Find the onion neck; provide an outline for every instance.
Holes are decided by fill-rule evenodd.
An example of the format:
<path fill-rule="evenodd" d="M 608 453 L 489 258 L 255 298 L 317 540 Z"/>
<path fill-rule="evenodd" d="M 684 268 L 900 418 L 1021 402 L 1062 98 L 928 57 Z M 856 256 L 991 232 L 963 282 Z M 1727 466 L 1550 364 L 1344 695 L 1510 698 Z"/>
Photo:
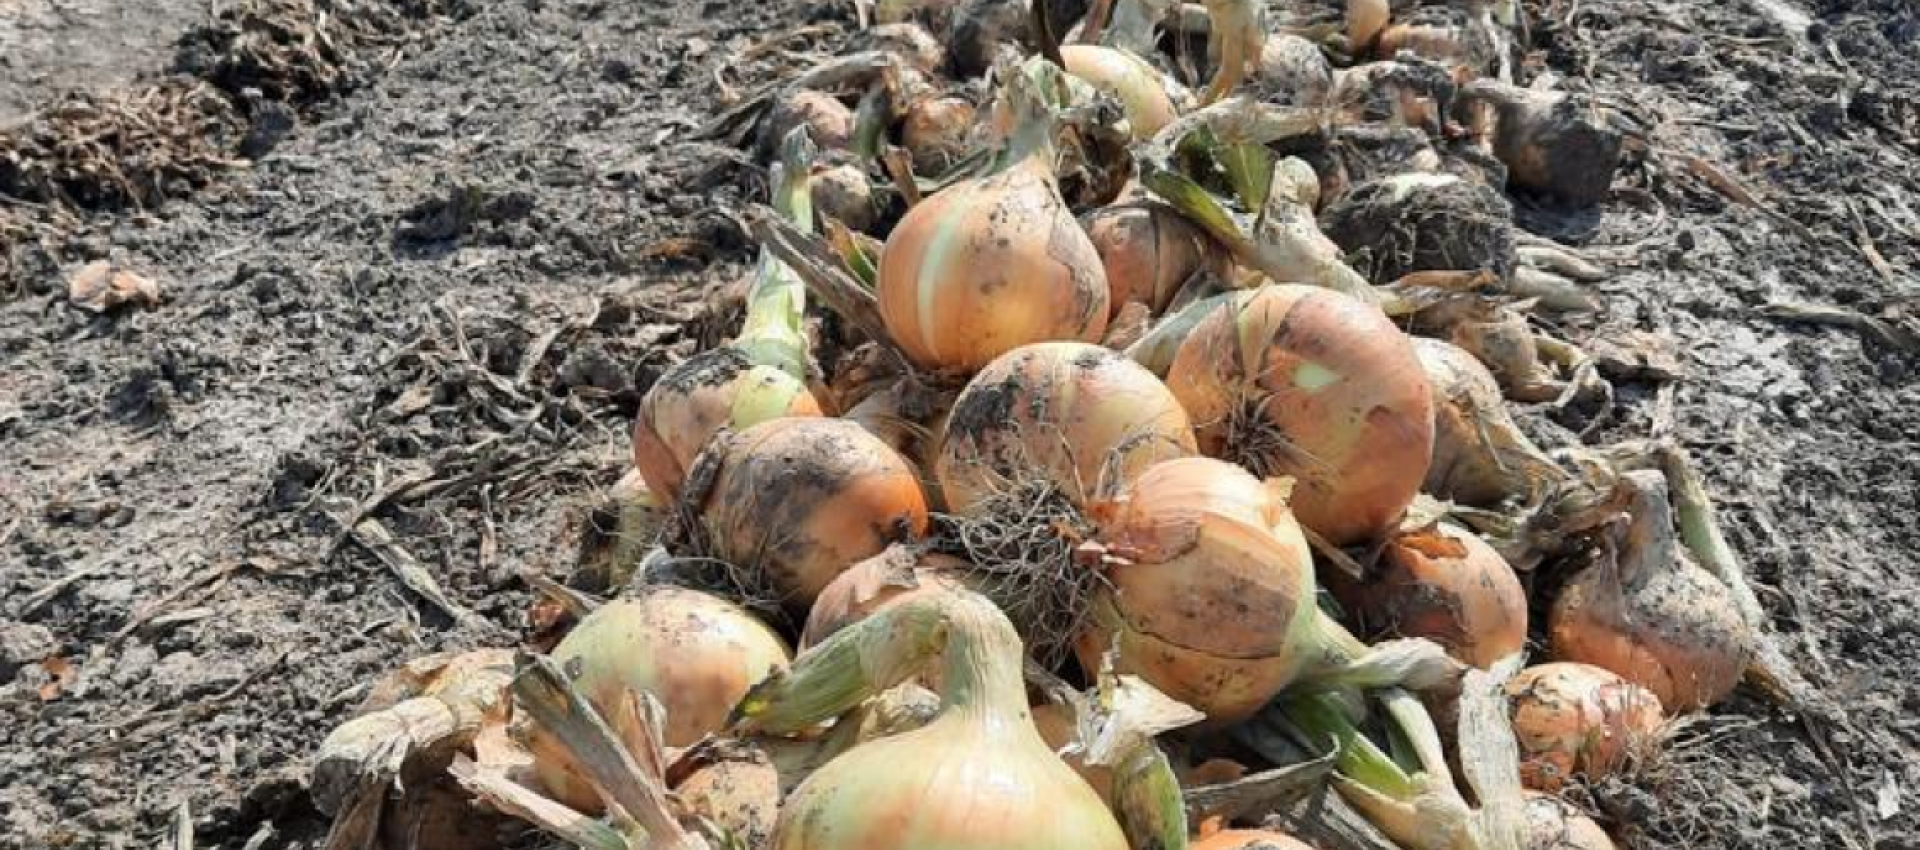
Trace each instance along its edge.
<path fill-rule="evenodd" d="M 955 594 L 934 597 L 947 614 L 947 632 L 940 692 L 946 711 L 997 732 L 1010 728 L 1033 731 L 1022 671 L 1023 646 L 1011 622 L 990 602 L 976 594 Z"/>
<path fill-rule="evenodd" d="M 1058 126 L 1055 103 L 1063 104 L 1069 99 L 1068 78 L 1062 68 L 1037 57 L 1017 67 L 1009 69 L 1002 90 L 1013 116 L 1014 126 L 1004 153 L 1002 170 L 1025 168 L 1043 173 L 1052 181 L 1056 158 L 1054 139 Z"/>
<path fill-rule="evenodd" d="M 808 372 L 808 347 L 803 325 L 806 288 L 798 274 L 763 247 L 748 298 L 742 331 L 732 343 L 755 364 L 775 367 L 802 381 Z M 772 169 L 772 204 L 776 211 L 807 233 L 815 226 L 809 175 L 815 151 L 804 129 L 798 128 L 783 142 L 780 159 Z"/>
<path fill-rule="evenodd" d="M 1667 481 L 1661 472 L 1650 470 L 1637 470 L 1622 475 L 1618 486 L 1626 490 L 1624 507 L 1631 517 L 1619 543 L 1619 573 L 1622 583 L 1628 585 L 1666 569 L 1674 562 L 1676 555 L 1676 541 L 1672 507 L 1667 495 Z"/>

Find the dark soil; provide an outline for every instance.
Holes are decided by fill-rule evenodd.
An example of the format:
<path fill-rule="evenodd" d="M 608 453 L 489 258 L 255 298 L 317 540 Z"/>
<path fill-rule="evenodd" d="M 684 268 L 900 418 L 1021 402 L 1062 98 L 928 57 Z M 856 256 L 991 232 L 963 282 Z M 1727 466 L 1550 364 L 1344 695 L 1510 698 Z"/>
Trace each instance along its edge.
<path fill-rule="evenodd" d="M 850 4 L 638 4 L 583 0 L 439 4 L 360 59 L 357 85 L 301 96 L 292 134 L 250 165 L 147 211 L 97 211 L 65 223 L 0 285 L 0 585 L 0 848 L 151 847 L 184 805 L 202 848 L 315 847 L 326 828 L 303 789 L 309 754 L 381 673 L 428 651 L 508 641 L 525 628 L 523 570 L 564 573 L 574 556 L 563 518 L 622 471 L 633 404 L 662 366 L 694 349 L 709 291 L 745 273 L 751 250 L 733 212 L 762 182 L 736 152 L 690 139 L 724 85 L 743 90 L 795 62 L 780 51 L 832 50 Z M 1709 4 L 1582 0 L 1534 7 L 1544 65 L 1628 113 L 1642 136 L 1603 208 L 1573 215 L 1518 198 L 1523 225 L 1615 255 L 1624 269 L 1604 290 L 1606 313 L 1562 329 L 1579 341 L 1645 328 L 1677 338 L 1689 372 L 1676 384 L 1621 381 L 1619 405 L 1596 439 L 1672 435 L 1702 461 L 1734 546 L 1746 560 L 1793 658 L 1847 710 L 1851 723 L 1827 731 L 1847 763 L 1836 773 L 1818 756 L 1800 722 L 1747 691 L 1680 732 L 1669 757 L 1634 785 L 1596 789 L 1595 802 L 1632 847 L 1920 847 L 1920 584 L 1920 360 L 1858 330 L 1769 317 L 1768 304 L 1798 300 L 1876 315 L 1920 312 L 1920 12 L 1907 0 L 1757 0 Z M 96 315 L 66 305 L 66 274 L 103 255 L 160 282 L 162 305 Z M 0 1 L 0 48 L 11 97 L 52 98 L 58 53 L 12 50 L 21 3 Z M 343 528 L 375 520 L 440 582 L 447 605 L 424 600 Z M 172 51 L 147 43 L 101 81 L 163 70 Z M 22 202 L 0 194 L 0 217 Z"/>

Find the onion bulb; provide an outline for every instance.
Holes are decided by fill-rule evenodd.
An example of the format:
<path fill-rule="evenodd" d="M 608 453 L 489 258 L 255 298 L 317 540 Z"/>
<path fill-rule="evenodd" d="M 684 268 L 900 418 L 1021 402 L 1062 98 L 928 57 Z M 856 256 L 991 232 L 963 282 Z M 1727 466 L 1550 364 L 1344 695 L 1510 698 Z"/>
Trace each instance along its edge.
<path fill-rule="evenodd" d="M 854 133 L 855 122 L 852 110 L 831 95 L 811 90 L 800 90 L 778 100 L 767 116 L 761 138 L 763 155 L 771 155 L 793 129 L 804 127 L 813 144 L 825 150 L 840 150 L 848 148 Z"/>
<path fill-rule="evenodd" d="M 1346 26 L 1350 52 L 1357 56 L 1366 52 L 1373 42 L 1387 26 L 1391 15 L 1389 0 L 1346 0 Z"/>
<path fill-rule="evenodd" d="M 712 485 L 697 508 L 712 554 L 732 564 L 758 571 L 785 602 L 798 606 L 808 605 L 840 572 L 896 543 L 919 538 L 928 528 L 927 505 L 915 472 L 898 454 L 860 426 L 842 419 L 775 419 L 715 441 L 709 449 L 716 467 Z"/>
<path fill-rule="evenodd" d="M 1171 208 L 1151 200 L 1105 207 L 1082 215 L 1081 222 L 1101 259 L 1109 287 L 1110 313 L 1116 317 L 1128 302 L 1141 302 L 1155 315 L 1164 312 L 1187 280 L 1202 269 L 1211 268 L 1224 273 L 1224 254 L 1202 230 Z"/>
<path fill-rule="evenodd" d="M 1113 805 L 1113 768 L 1086 764 L 1081 758 L 1062 754 L 1065 749 L 1079 742 L 1080 734 L 1072 708 L 1054 703 L 1044 703 L 1033 707 L 1031 711 L 1035 727 L 1049 748 L 1057 754 L 1091 786 L 1102 800 Z"/>
<path fill-rule="evenodd" d="M 1356 612 L 1369 629 L 1393 636 L 1431 638 L 1457 660 L 1484 668 L 1525 648 L 1527 629 L 1527 597 L 1511 566 L 1491 546 L 1469 531 L 1442 522 L 1436 526 L 1394 536 L 1383 549 L 1380 573 L 1364 585 L 1330 576 L 1327 584 L 1344 606 Z"/>
<path fill-rule="evenodd" d="M 1110 47 L 1090 44 L 1063 45 L 1060 50 L 1066 71 L 1119 101 L 1134 140 L 1151 139 L 1178 116 L 1173 101 L 1168 95 L 1163 77 L 1157 69 L 1131 53 Z"/>
<path fill-rule="evenodd" d="M 638 599 L 613 600 L 589 614 L 554 649 L 551 656 L 591 704 L 618 730 L 628 690 L 650 694 L 665 707 L 664 745 L 683 748 L 722 728 L 733 705 L 770 671 L 785 667 L 789 658 L 782 640 L 745 610 L 717 597 L 686 589 L 661 587 Z M 597 792 L 563 745 L 541 727 L 527 728 L 527 748 L 535 754 L 534 771 L 551 797 L 582 811 L 599 811 L 602 805 Z"/>
<path fill-rule="evenodd" d="M 1028 80 L 1026 72 L 1009 75 L 1004 91 L 1021 120 L 1010 146 L 1005 167 L 988 175 L 960 181 L 914 206 L 892 231 L 881 253 L 877 291 L 880 315 L 895 344 L 918 366 L 929 371 L 968 374 L 1020 345 L 1051 340 L 1098 340 L 1106 330 L 1110 298 L 1099 256 L 1062 199 L 1053 169 L 1052 117 L 1038 90 L 1053 67 L 1042 62 L 1035 73 L 1039 81 Z"/>
<path fill-rule="evenodd" d="M 1282 484 L 1263 482 L 1229 463 L 1199 457 L 1170 460 L 1149 468 L 1121 498 L 1096 509 L 1100 544 L 1108 554 L 1107 581 L 1096 594 L 1091 620 L 1075 644 L 1084 669 L 1099 670 L 1104 653 L 1117 649 L 1116 672 L 1136 674 L 1168 696 L 1201 711 L 1215 726 L 1245 719 L 1263 706 L 1303 668 L 1318 661 L 1319 628 L 1311 550 L 1287 507 Z"/>
<path fill-rule="evenodd" d="M 757 686 L 738 708 L 744 730 L 787 733 L 804 730 L 907 678 L 937 669 L 942 710 L 926 727 L 856 745 L 809 776 L 785 801 L 770 846 L 774 850 L 922 850 L 927 847 L 948 850 L 1124 850 L 1129 846 L 1116 820 L 1091 787 L 1053 753 L 1034 726 L 1023 681 L 1021 641 L 1007 617 L 987 599 L 969 592 L 916 598 L 885 609 L 804 652 L 789 671 Z"/>
<path fill-rule="evenodd" d="M 955 400 L 935 462 L 935 474 L 949 509 L 965 515 L 993 497 L 1029 485 L 1046 485 L 1075 505 L 1084 507 L 1104 489 L 1117 490 L 1154 462 L 1194 452 L 1193 432 L 1186 413 L 1161 381 L 1142 367 L 1108 349 L 1087 343 L 1058 342 L 1029 345 L 1007 352 L 978 373 Z"/>
<path fill-rule="evenodd" d="M 1234 461 L 1259 475 L 1296 478 L 1291 507 L 1301 524 L 1336 545 L 1349 545 L 1380 537 L 1395 525 L 1420 488 L 1431 458 L 1434 430 L 1432 396 L 1409 338 L 1376 308 L 1338 292 L 1302 285 L 1267 285 L 1234 294 L 1201 319 L 1176 351 L 1166 382 L 1196 424 L 1201 452 Z"/>
<path fill-rule="evenodd" d="M 696 815 L 716 827 L 724 835 L 739 840 L 744 847 L 764 847 L 775 826 L 782 790 L 779 768 L 767 753 L 760 748 L 722 740 L 701 748 L 699 764 L 673 784 L 673 796 L 683 811 Z"/>
<path fill-rule="evenodd" d="M 1677 542 L 1665 475 L 1650 469 L 1622 474 L 1617 490 L 1631 519 L 1611 549 L 1570 579 L 1553 606 L 1549 621 L 1550 648 L 1556 657 L 1593 664 L 1611 670 L 1652 692 L 1669 712 L 1691 712 L 1723 700 L 1739 682 L 1754 651 L 1754 637 L 1735 604 L 1727 585 L 1693 562 Z"/>
<path fill-rule="evenodd" d="M 803 650 L 886 607 L 922 596 L 956 592 L 967 588 L 963 578 L 969 565 L 961 559 L 942 554 L 895 546 L 840 573 L 814 600 L 799 644 Z"/>
<path fill-rule="evenodd" d="M 870 179 L 865 171 L 857 165 L 849 163 L 822 169 L 815 172 L 812 178 L 810 195 L 815 208 L 822 216 L 839 222 L 852 230 L 866 232 L 873 228 L 879 213 Z"/>
<path fill-rule="evenodd" d="M 1664 719 L 1661 703 L 1653 694 L 1602 668 L 1580 663 L 1556 662 L 1526 668 L 1509 681 L 1506 689 L 1511 705 L 1514 734 L 1521 752 L 1523 785 L 1536 790 L 1554 792 L 1576 775 L 1595 781 L 1612 774 L 1657 742 Z"/>
<path fill-rule="evenodd" d="M 914 170 L 921 175 L 939 175 L 967 155 L 976 120 L 976 108 L 965 99 L 953 96 L 939 96 L 920 99 L 908 106 L 900 126 L 901 143 L 912 156 Z"/>
<path fill-rule="evenodd" d="M 1222 830 L 1199 838 L 1188 845 L 1189 850 L 1312 850 L 1309 846 L 1286 834 L 1270 830 Z"/>
<path fill-rule="evenodd" d="M 1523 791 L 1529 834 L 1526 850 L 1614 850 L 1615 845 L 1605 831 L 1595 822 L 1569 803 L 1559 797 L 1532 791 Z"/>
<path fill-rule="evenodd" d="M 694 460 L 722 427 L 742 428 L 780 417 L 823 415 L 806 382 L 809 374 L 808 342 L 803 326 L 805 287 L 793 270 L 763 249 L 747 298 L 747 309 L 740 334 L 724 346 L 697 354 L 667 369 L 643 396 L 632 435 L 633 461 L 652 492 L 669 501 L 676 497 Z M 773 205 L 802 229 L 813 227 L 810 169 L 814 148 L 803 133 L 793 132 L 782 142 L 780 162 L 773 167 Z"/>
<path fill-rule="evenodd" d="M 1525 502 L 1549 485 L 1566 479 L 1568 475 L 1530 441 L 1510 416 L 1493 375 L 1467 351 L 1446 341 L 1415 337 L 1413 346 L 1427 377 L 1435 404 L 1435 433 L 1431 460 L 1422 491 L 1469 506 L 1491 507 L 1513 500 Z"/>

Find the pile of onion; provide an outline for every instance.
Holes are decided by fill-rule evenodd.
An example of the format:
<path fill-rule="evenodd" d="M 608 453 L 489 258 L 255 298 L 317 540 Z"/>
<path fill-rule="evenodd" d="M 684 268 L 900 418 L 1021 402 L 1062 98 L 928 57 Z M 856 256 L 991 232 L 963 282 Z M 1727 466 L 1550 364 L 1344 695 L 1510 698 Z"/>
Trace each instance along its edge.
<path fill-rule="evenodd" d="M 1173 358 L 1166 382 L 1196 424 L 1201 452 L 1236 462 L 1259 475 L 1296 478 L 1291 507 L 1301 524 L 1337 546 L 1374 540 L 1393 528 L 1422 485 L 1432 452 L 1434 425 L 1431 392 L 1409 339 L 1379 310 L 1356 299 L 1324 289 L 1299 285 L 1265 285 L 1227 298 L 1196 324 Z"/>
<path fill-rule="evenodd" d="M 1100 544 L 1106 552 L 1106 583 L 1096 596 L 1092 619 L 1075 644 L 1083 668 L 1098 671 L 1104 653 L 1117 651 L 1117 672 L 1136 674 L 1163 693 L 1206 714 L 1210 724 L 1225 725 L 1250 716 L 1304 670 L 1324 662 L 1322 620 L 1316 606 L 1312 553 L 1287 505 L 1283 484 L 1261 481 L 1233 464 L 1201 457 L 1170 460 L 1148 468 L 1121 498 L 1095 508 Z"/>
<path fill-rule="evenodd" d="M 687 589 L 660 587 L 640 598 L 611 601 L 586 616 L 550 654 L 576 688 L 619 733 L 631 718 L 624 703 L 629 691 L 652 695 L 665 709 L 664 745 L 683 748 L 722 728 L 733 705 L 769 672 L 786 667 L 789 653 L 781 639 L 744 609 L 720 598 Z M 526 729 L 526 746 L 535 755 L 534 771 L 551 797 L 580 811 L 597 812 L 603 806 L 597 791 L 559 741 L 537 725 Z"/>
<path fill-rule="evenodd" d="M 962 514 L 999 501 L 993 497 L 1038 484 L 1063 495 L 1074 506 L 1084 507 L 1104 491 L 1118 490 L 1153 463 L 1194 452 L 1193 430 L 1185 411 L 1165 385 L 1146 369 L 1108 349 L 1085 343 L 1058 342 L 1028 345 L 1009 352 L 991 362 L 971 380 L 952 406 L 933 469 L 948 508 Z"/>
<path fill-rule="evenodd" d="M 1653 694 L 1604 669 L 1574 662 L 1553 662 L 1524 669 L 1508 683 L 1514 733 L 1521 752 L 1523 784 L 1532 789 L 1553 792 L 1577 775 L 1596 781 L 1615 772 L 1659 740 L 1664 719 L 1661 703 Z"/>
<path fill-rule="evenodd" d="M 1511 566 L 1492 547 L 1471 532 L 1446 522 L 1394 536 L 1383 549 L 1378 573 L 1366 584 L 1345 579 L 1331 570 L 1326 584 L 1343 606 L 1358 615 L 1364 633 L 1427 638 L 1441 644 L 1456 660 L 1484 668 L 1525 648 L 1528 621 L 1526 594 Z"/>
<path fill-rule="evenodd" d="M 818 848 L 1016 850 L 1072 847 L 1084 850 L 1124 850 L 1129 846 L 1116 819 L 1092 788 L 1052 752 L 1032 723 L 1022 676 L 1022 644 L 1010 621 L 993 603 L 974 593 L 918 597 L 886 608 L 804 652 L 787 672 L 756 686 L 736 710 L 746 730 L 779 734 L 801 732 L 849 709 L 870 696 L 930 670 L 937 670 L 942 711 L 925 727 L 857 745 L 813 773 L 786 799 L 770 846 L 776 850 L 814 850 Z"/>
<path fill-rule="evenodd" d="M 790 418 L 772 420 L 715 441 L 699 462 L 712 465 L 711 486 L 697 499 L 697 514 L 711 554 L 758 577 L 785 602 L 798 608 L 809 604 L 840 572 L 896 543 L 918 539 L 927 531 L 928 508 L 916 473 L 898 453 L 856 423 L 838 419 Z"/>
<path fill-rule="evenodd" d="M 1061 197 L 1054 169 L 1053 118 L 1039 87 L 1059 78 L 1055 67 L 1040 59 L 1008 77 L 1003 91 L 1019 122 L 998 171 L 958 182 L 913 207 L 887 238 L 879 263 L 877 295 L 881 317 L 892 339 L 919 368 L 934 372 L 968 374 L 1020 345 L 1051 340 L 1099 340 L 1107 327 L 1109 294 L 1099 256 Z"/>

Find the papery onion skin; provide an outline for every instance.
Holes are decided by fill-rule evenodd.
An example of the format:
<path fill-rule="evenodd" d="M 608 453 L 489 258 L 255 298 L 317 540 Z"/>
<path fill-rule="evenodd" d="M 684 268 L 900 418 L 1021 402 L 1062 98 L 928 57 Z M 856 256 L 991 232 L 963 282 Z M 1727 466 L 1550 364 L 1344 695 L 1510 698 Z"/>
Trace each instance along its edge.
<path fill-rule="evenodd" d="M 682 809 L 711 822 L 726 834 L 740 840 L 745 847 L 763 847 L 772 835 L 777 819 L 779 802 L 782 794 L 780 772 L 775 764 L 765 753 L 753 748 L 739 748 L 738 751 L 722 754 L 677 782 L 673 789 L 673 796 Z"/>
<path fill-rule="evenodd" d="M 968 588 L 964 576 L 971 566 L 962 559 L 933 552 L 916 552 L 893 547 L 848 569 L 830 582 L 814 601 L 800 639 L 802 650 L 888 606 L 926 595 L 951 593 Z"/>
<path fill-rule="evenodd" d="M 1328 584 L 1344 607 L 1357 612 L 1366 625 L 1384 636 L 1432 638 L 1459 661 L 1484 668 L 1526 647 L 1527 597 L 1512 567 L 1492 547 L 1471 532 L 1443 522 L 1436 527 L 1393 537 L 1383 551 L 1378 575 L 1364 585 L 1329 576 Z"/>
<path fill-rule="evenodd" d="M 738 566 L 762 570 L 789 605 L 806 606 L 842 571 L 894 544 L 920 538 L 928 527 L 927 505 L 918 478 L 906 460 L 856 423 L 834 419 L 792 418 L 769 421 L 729 436 L 711 447 L 719 468 L 698 512 L 714 555 Z"/>
<path fill-rule="evenodd" d="M 1109 584 L 1096 596 L 1093 619 L 1075 642 L 1082 668 L 1098 670 L 1103 654 L 1117 646 L 1119 672 L 1137 674 L 1167 695 L 1206 714 L 1210 725 L 1230 724 L 1252 715 L 1316 658 L 1312 655 L 1317 614 L 1311 549 L 1276 488 L 1227 463 L 1207 458 L 1186 458 L 1159 463 L 1140 476 L 1121 501 L 1099 510 L 1100 542 L 1114 557 L 1105 572 Z"/>
<path fill-rule="evenodd" d="M 1510 416 L 1493 375 L 1468 351 L 1445 341 L 1415 337 L 1414 348 L 1428 379 L 1435 403 L 1435 435 L 1432 457 L 1422 491 L 1466 505 L 1490 508 L 1512 500 L 1525 501 L 1531 494 L 1567 477 L 1521 430 Z"/>
<path fill-rule="evenodd" d="M 744 609 L 717 597 L 684 588 L 655 588 L 642 598 L 610 601 L 584 618 L 552 652 L 552 658 L 603 716 L 618 716 L 618 706 L 630 689 L 650 694 L 664 706 L 667 723 L 661 731 L 664 745 L 683 748 L 722 728 L 733 705 L 770 671 L 787 665 L 789 657 L 782 639 Z M 578 810 L 596 812 L 602 807 L 599 795 L 560 745 L 537 726 L 528 731 L 528 745 L 535 755 L 535 771 L 551 797 Z"/>
<path fill-rule="evenodd" d="M 1188 845 L 1189 850 L 1313 850 L 1310 846 L 1290 836 L 1270 830 L 1223 830 L 1197 839 Z"/>
<path fill-rule="evenodd" d="M 754 364 L 746 353 L 730 346 L 699 352 L 664 372 L 642 399 L 632 438 L 633 459 L 651 491 L 669 500 L 676 497 L 696 457 L 722 429 L 735 422 L 736 405 L 749 395 L 748 407 L 760 407 L 777 417 L 820 417 L 824 412 L 807 386 L 777 368 Z"/>
<path fill-rule="evenodd" d="M 1291 505 L 1301 524 L 1338 546 L 1377 539 L 1394 526 L 1419 490 L 1432 455 L 1434 425 L 1431 393 L 1409 339 L 1377 309 L 1338 292 L 1302 285 L 1266 285 L 1239 295 L 1199 322 L 1175 356 L 1166 382 L 1196 424 L 1199 447 L 1206 455 L 1234 460 L 1259 474 L 1296 477 Z"/>
<path fill-rule="evenodd" d="M 1621 769 L 1632 758 L 1658 743 L 1665 716 L 1657 696 L 1600 667 L 1573 662 L 1553 662 L 1524 669 L 1507 684 L 1515 736 L 1521 755 L 1521 775 L 1525 787 L 1554 793 L 1573 777 L 1581 774 L 1594 781 Z"/>
<path fill-rule="evenodd" d="M 852 137 L 855 123 L 852 110 L 832 96 L 819 92 L 802 90 L 778 101 L 768 115 L 761 136 L 762 154 L 769 157 L 779 144 L 793 128 L 805 125 L 814 144 L 823 150 L 847 149 Z"/>
<path fill-rule="evenodd" d="M 1225 251 L 1214 246 L 1209 238 L 1175 210 L 1151 201 L 1120 204 L 1095 210 L 1082 216 L 1081 222 L 1101 259 L 1110 290 L 1110 313 L 1116 317 L 1129 301 L 1144 303 L 1155 316 L 1164 312 L 1186 280 L 1206 267 L 1225 272 Z"/>
<path fill-rule="evenodd" d="M 1569 579 L 1549 614 L 1549 646 L 1555 657 L 1602 666 L 1651 691 L 1669 712 L 1683 713 L 1704 709 L 1727 697 L 1740 681 L 1753 652 L 1754 638 L 1724 583 L 1692 561 L 1677 543 L 1664 476 L 1653 470 L 1629 472 L 1621 478 L 1629 500 L 1624 508 L 1632 518 L 1616 547 L 1618 562 L 1601 558 Z"/>
<path fill-rule="evenodd" d="M 1071 709 L 1061 705 L 1049 703 L 1033 706 L 1032 716 L 1037 731 L 1050 748 L 1057 754 L 1078 740 L 1078 731 Z M 1062 759 L 1080 775 L 1109 806 L 1113 803 L 1113 773 L 1112 768 L 1086 765 L 1081 759 L 1062 755 Z"/>
<path fill-rule="evenodd" d="M 1087 343 L 1041 343 L 1018 348 L 993 361 L 970 381 L 953 405 L 935 462 L 935 473 L 948 508 L 963 515 L 994 494 L 1034 481 L 1051 484 L 1073 504 L 1085 506 L 1103 489 L 1118 489 L 1154 463 L 1194 452 L 1193 430 L 1185 412 L 1165 386 L 1147 370 L 1108 349 Z"/>
<path fill-rule="evenodd" d="M 1529 832 L 1527 850 L 1615 850 L 1615 844 L 1600 826 L 1569 803 L 1557 797 L 1533 791 L 1523 791 L 1524 802 Z"/>
<path fill-rule="evenodd" d="M 1178 117 L 1173 101 L 1167 94 L 1164 81 L 1157 69 L 1144 61 L 1124 51 L 1100 45 L 1074 44 L 1062 46 L 1060 51 L 1067 71 L 1120 101 L 1134 140 L 1150 139 Z"/>

